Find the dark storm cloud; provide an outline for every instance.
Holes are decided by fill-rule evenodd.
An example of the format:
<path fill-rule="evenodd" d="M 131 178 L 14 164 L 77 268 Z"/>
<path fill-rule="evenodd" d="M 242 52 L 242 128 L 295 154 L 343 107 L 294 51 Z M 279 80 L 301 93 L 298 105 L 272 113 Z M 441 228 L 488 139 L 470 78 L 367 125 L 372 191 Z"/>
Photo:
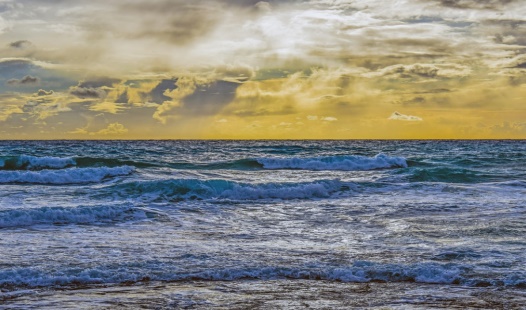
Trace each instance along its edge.
<path fill-rule="evenodd" d="M 178 118 L 184 116 L 194 117 L 215 115 L 219 112 L 235 99 L 237 88 L 243 83 L 221 80 L 216 80 L 205 84 L 190 80 L 181 78 L 179 83 L 183 82 L 179 89 L 184 91 L 189 90 L 184 97 L 175 101 L 167 100 L 157 108 L 154 117 L 164 123 L 168 117 L 173 117 Z"/>
<path fill-rule="evenodd" d="M 127 90 L 126 90 L 121 94 L 120 94 L 118 98 L 115 101 L 115 103 L 121 103 L 125 104 L 129 103 L 129 99 Z"/>
<path fill-rule="evenodd" d="M 151 102 L 161 104 L 165 101 L 167 101 L 171 100 L 171 98 L 165 95 L 164 96 L 165 91 L 171 91 L 176 89 L 177 88 L 176 84 L 178 79 L 174 78 L 175 79 L 165 79 L 160 82 L 149 94 Z"/>
<path fill-rule="evenodd" d="M 198 85 L 193 93 L 182 99 L 182 109 L 185 114 L 204 115 L 211 115 L 215 114 L 234 99 L 236 90 L 242 84 L 234 82 L 220 80 L 204 85 Z"/>
<path fill-rule="evenodd" d="M 15 78 L 7 80 L 7 84 L 13 86 L 21 86 L 34 84 L 38 84 L 40 81 L 41 80 L 37 77 L 31 76 L 32 75 L 27 75 L 20 79 L 15 79 Z"/>

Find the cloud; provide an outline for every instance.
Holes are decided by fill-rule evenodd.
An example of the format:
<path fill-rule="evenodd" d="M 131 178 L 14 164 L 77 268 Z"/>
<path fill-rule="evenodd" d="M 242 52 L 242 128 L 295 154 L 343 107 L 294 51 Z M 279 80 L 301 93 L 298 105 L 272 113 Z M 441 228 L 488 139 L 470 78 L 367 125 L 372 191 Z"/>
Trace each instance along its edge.
<path fill-rule="evenodd" d="M 90 110 L 92 111 L 103 112 L 114 114 L 118 113 L 126 109 L 126 107 L 125 107 L 120 104 L 112 102 L 104 101 L 102 102 L 98 102 L 90 106 Z"/>
<path fill-rule="evenodd" d="M 59 114 L 72 111 L 68 97 L 61 94 L 54 94 L 52 95 L 41 96 L 33 97 L 29 98 L 22 108 L 24 112 L 33 117 L 38 121 L 42 121 L 48 118 L 59 115 Z"/>
<path fill-rule="evenodd" d="M 190 116 L 196 117 L 213 115 L 233 101 L 236 95 L 236 89 L 242 84 L 235 82 L 222 80 L 212 81 L 200 80 L 197 78 L 190 78 L 186 77 L 177 79 L 176 87 L 173 91 L 166 90 L 163 95 L 169 98 L 169 101 L 165 101 L 159 107 L 153 117 L 164 123 L 171 117 Z"/>
<path fill-rule="evenodd" d="M 305 118 L 310 121 L 316 121 L 318 120 L 328 122 L 334 122 L 338 120 L 337 118 L 330 116 L 326 116 L 328 117 L 322 116 L 320 117 L 316 115 L 309 115 Z"/>
<path fill-rule="evenodd" d="M 215 67 L 214 66 L 214 70 L 209 78 L 215 80 L 222 80 L 232 82 L 243 82 L 248 80 L 254 77 L 255 73 L 253 68 L 247 65 L 222 64 Z"/>
<path fill-rule="evenodd" d="M 107 94 L 105 90 L 100 88 L 88 88 L 80 87 L 76 86 L 78 87 L 73 87 L 70 89 L 70 93 L 75 96 L 82 99 L 100 99 L 105 98 Z"/>
<path fill-rule="evenodd" d="M 165 95 L 165 92 L 169 92 L 174 90 L 177 89 L 177 83 L 178 79 L 176 78 L 172 78 L 174 79 L 164 79 L 159 82 L 158 85 L 153 88 L 148 95 L 149 95 L 149 100 L 154 103 L 161 104 L 165 101 L 167 101 L 171 100 L 171 97 Z"/>
<path fill-rule="evenodd" d="M 390 120 L 409 121 L 423 121 L 423 119 L 417 116 L 407 115 L 405 115 L 395 111 L 391 115 L 388 119 Z"/>
<path fill-rule="evenodd" d="M 128 129 L 124 127 L 125 126 L 121 124 L 116 122 L 117 123 L 113 123 L 109 124 L 107 128 L 99 130 L 99 131 L 94 134 L 96 135 L 120 135 L 124 134 L 128 132 Z"/>
<path fill-rule="evenodd" d="M 129 99 L 128 92 L 127 90 L 123 90 L 125 91 L 121 93 L 115 101 L 115 103 L 120 103 L 125 104 L 129 103 Z"/>
<path fill-rule="evenodd" d="M 256 9 L 262 12 L 270 12 L 271 10 L 271 6 L 269 2 L 263 1 L 259 1 L 254 5 Z"/>
<path fill-rule="evenodd" d="M 52 90 L 48 91 L 41 89 L 39 89 L 37 93 L 34 95 L 39 96 L 46 96 L 54 94 L 54 91 Z"/>
<path fill-rule="evenodd" d="M 128 133 L 128 129 L 122 124 L 118 122 L 113 122 L 115 123 L 111 123 L 105 128 L 101 129 L 97 131 L 90 131 L 86 128 L 77 128 L 69 132 L 71 134 L 83 135 L 96 136 L 119 136 Z"/>
<path fill-rule="evenodd" d="M 77 86 L 70 88 L 70 94 L 82 99 L 101 99 L 107 97 L 107 90 L 111 89 L 115 83 L 117 83 L 121 80 L 105 77 L 98 77 L 100 78 L 91 79 L 79 82 Z"/>
<path fill-rule="evenodd" d="M 369 74 L 369 76 L 376 76 L 380 75 L 385 77 L 401 79 L 400 78 L 408 79 L 425 78 L 436 78 L 440 69 L 433 65 L 413 64 L 415 65 L 395 65 L 387 67 L 382 69 L 377 73 Z"/>
<path fill-rule="evenodd" d="M 20 40 L 12 42 L 8 45 L 12 48 L 19 49 L 24 49 L 32 47 L 33 44 L 30 41 L 26 40 Z"/>
<path fill-rule="evenodd" d="M 181 100 L 182 106 L 186 113 L 197 115 L 210 115 L 214 114 L 230 102 L 235 98 L 236 90 L 241 84 L 234 82 L 221 80 L 206 84 L 197 84 L 194 92 Z"/>
<path fill-rule="evenodd" d="M 20 90 L 32 93 L 42 88 L 51 88 L 58 91 L 67 89 L 71 86 L 77 84 L 77 80 L 73 80 L 71 74 L 64 74 L 59 70 L 60 66 L 40 61 L 23 58 L 0 58 L 0 92 L 5 91 L 12 91 L 11 87 L 15 86 L 23 88 Z"/>
<path fill-rule="evenodd" d="M 520 2 L 520 0 L 433 0 L 443 6 L 448 7 L 460 9 L 491 9 L 493 10 L 498 9 L 502 9 L 508 4 Z"/>
<path fill-rule="evenodd" d="M 19 106 L 15 105 L 4 105 L 0 107 L 0 121 L 5 122 L 11 115 L 16 114 L 23 114 L 24 112 Z"/>
<path fill-rule="evenodd" d="M 506 121 L 499 124 L 496 124 L 490 127 L 490 128 L 493 133 L 500 134 L 508 135 L 513 134 L 511 135 L 522 134 L 526 134 L 526 122 L 510 122 Z"/>
<path fill-rule="evenodd" d="M 7 82 L 8 85 L 15 86 L 23 86 L 28 85 L 37 84 L 40 82 L 40 78 L 29 75 L 27 75 L 20 79 L 9 79 Z"/>
<path fill-rule="evenodd" d="M 78 87 L 85 88 L 93 88 L 110 87 L 119 82 L 120 82 L 120 79 L 111 78 L 107 77 L 100 77 L 96 78 L 90 79 L 83 81 L 81 81 L 78 85 Z"/>

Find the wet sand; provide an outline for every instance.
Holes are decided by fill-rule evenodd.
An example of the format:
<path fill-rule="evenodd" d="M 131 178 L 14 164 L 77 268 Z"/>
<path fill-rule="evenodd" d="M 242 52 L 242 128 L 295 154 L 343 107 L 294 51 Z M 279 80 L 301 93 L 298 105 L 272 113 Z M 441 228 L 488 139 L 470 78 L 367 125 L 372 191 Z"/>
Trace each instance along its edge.
<path fill-rule="evenodd" d="M 73 287 L 65 289 L 36 289 L 14 292 L 4 292 L 0 294 L 0 309 L 354 309 L 526 309 L 526 290 L 514 288 L 479 288 L 456 286 L 413 283 L 348 283 L 308 280 L 244 280 L 231 282 L 225 281 L 167 282 L 155 282 L 113 286 L 95 286 Z"/>

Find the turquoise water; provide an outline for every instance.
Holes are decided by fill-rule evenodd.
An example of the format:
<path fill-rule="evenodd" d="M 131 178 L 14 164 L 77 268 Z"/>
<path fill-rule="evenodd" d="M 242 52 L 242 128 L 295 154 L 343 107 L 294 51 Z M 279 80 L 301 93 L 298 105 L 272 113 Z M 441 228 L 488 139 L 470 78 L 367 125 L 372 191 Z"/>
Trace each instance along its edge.
<path fill-rule="evenodd" d="M 523 291 L 526 285 L 526 144 L 522 141 L 186 141 L 28 142 L 2 141 L 0 147 L 0 304 L 15 306 L 22 298 L 25 303 L 36 302 L 30 298 L 46 292 L 130 286 L 148 288 L 154 283 L 164 285 L 224 282 L 239 288 L 278 280 L 283 287 L 297 283 L 345 288 L 360 284 L 409 285 L 429 289 L 454 298 L 451 288 Z M 60 305 L 60 298 L 51 293 L 56 305 Z"/>

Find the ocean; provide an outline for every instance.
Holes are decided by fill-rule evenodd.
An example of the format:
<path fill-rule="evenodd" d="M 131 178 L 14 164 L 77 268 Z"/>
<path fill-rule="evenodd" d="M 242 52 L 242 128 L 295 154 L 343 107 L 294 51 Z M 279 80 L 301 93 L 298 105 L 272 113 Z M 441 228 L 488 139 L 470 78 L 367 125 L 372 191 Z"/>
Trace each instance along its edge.
<path fill-rule="evenodd" d="M 344 308 L 397 309 L 526 309 L 526 143 L 522 141 L 0 141 L 0 309 L 339 309 Z"/>

